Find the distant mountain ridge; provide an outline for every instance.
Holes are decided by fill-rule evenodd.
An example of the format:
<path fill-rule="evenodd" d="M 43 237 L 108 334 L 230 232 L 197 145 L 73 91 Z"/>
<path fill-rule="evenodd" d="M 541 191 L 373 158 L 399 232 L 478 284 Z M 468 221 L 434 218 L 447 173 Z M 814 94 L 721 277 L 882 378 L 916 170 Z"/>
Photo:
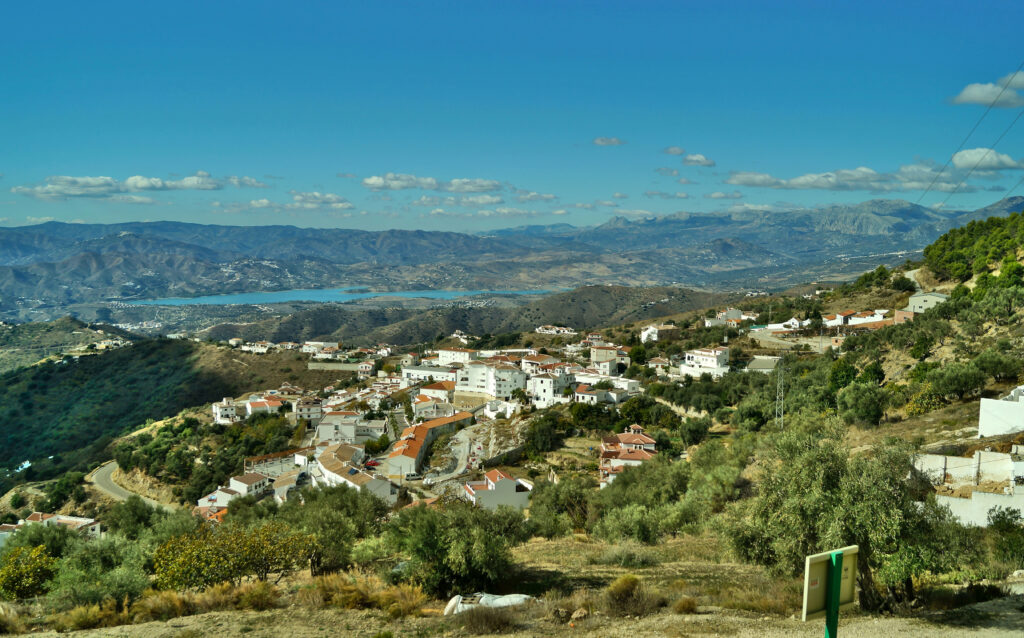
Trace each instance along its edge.
<path fill-rule="evenodd" d="M 27 227 L 0 228 L 0 316 L 27 309 L 109 301 L 282 289 L 369 286 L 379 290 L 440 289 L 529 289 L 579 286 L 596 283 L 650 286 L 677 283 L 704 288 L 777 286 L 806 278 L 823 264 L 888 253 L 916 252 L 951 228 L 970 221 L 1024 210 L 1024 197 L 1012 197 L 975 211 L 941 211 L 898 200 L 872 200 L 859 204 L 774 212 L 743 211 L 688 213 L 639 218 L 615 217 L 598 226 L 534 225 L 475 234 L 442 231 L 318 229 L 289 226 L 218 226 L 165 221 L 112 224 L 70 224 L 53 222 Z"/>

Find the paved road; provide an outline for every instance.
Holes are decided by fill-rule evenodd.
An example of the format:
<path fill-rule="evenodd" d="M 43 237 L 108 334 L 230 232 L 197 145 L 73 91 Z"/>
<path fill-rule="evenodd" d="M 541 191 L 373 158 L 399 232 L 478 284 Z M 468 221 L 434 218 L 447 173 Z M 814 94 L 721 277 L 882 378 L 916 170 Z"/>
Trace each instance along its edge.
<path fill-rule="evenodd" d="M 914 284 L 917 292 L 921 292 L 922 288 L 919 281 L 918 282 L 917 275 L 920 269 L 913 269 L 915 270 L 906 271 L 905 276 L 909 278 Z"/>
<path fill-rule="evenodd" d="M 133 495 L 137 495 L 150 505 L 172 512 L 178 510 L 177 506 L 163 504 L 146 497 L 127 490 L 114 482 L 112 478 L 112 474 L 118 467 L 116 461 L 110 461 L 96 469 L 86 480 L 90 482 L 100 491 L 117 500 L 121 501 L 126 500 Z"/>

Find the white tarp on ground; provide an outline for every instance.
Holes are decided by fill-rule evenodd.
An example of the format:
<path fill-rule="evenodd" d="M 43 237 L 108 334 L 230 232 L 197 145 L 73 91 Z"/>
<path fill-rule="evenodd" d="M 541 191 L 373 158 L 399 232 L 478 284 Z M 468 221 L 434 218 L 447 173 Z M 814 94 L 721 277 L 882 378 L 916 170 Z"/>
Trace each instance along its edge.
<path fill-rule="evenodd" d="M 447 605 L 444 612 L 446 616 L 460 613 L 479 606 L 486 607 L 511 607 L 521 605 L 533 600 L 531 596 L 522 594 L 500 595 L 495 595 L 483 593 L 478 593 L 465 597 L 458 595 L 454 596 Z"/>

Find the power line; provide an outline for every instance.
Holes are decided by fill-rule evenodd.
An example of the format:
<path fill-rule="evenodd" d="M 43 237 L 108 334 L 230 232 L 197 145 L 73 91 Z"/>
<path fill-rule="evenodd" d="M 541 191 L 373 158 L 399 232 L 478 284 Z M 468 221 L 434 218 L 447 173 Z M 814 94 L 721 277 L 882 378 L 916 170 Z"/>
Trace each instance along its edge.
<path fill-rule="evenodd" d="M 953 156 L 961 150 L 979 126 L 1003 95 L 1009 86 L 1010 82 L 1008 80 L 997 95 L 992 101 L 954 152 L 949 157 L 943 165 L 942 169 L 936 173 L 929 185 L 916 201 L 915 204 L 920 204 L 923 199 L 930 191 L 934 186 L 944 171 L 948 168 Z M 1014 78 L 1024 67 L 1024 61 L 1022 61 L 1015 72 L 1009 77 Z"/>
<path fill-rule="evenodd" d="M 940 205 L 940 208 L 944 206 L 948 200 L 966 181 L 995 148 L 1012 128 L 1024 113 L 1024 109 L 1019 109 L 1017 115 L 995 141 L 978 160 L 968 173 L 946 197 Z"/>

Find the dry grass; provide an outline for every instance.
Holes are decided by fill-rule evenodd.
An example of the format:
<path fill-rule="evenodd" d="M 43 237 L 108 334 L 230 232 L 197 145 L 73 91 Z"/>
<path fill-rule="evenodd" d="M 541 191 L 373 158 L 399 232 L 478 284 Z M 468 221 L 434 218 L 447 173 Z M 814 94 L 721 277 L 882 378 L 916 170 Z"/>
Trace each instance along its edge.
<path fill-rule="evenodd" d="M 234 609 L 237 603 L 237 591 L 235 586 L 230 583 L 225 582 L 211 587 L 194 597 L 197 609 L 203 612 L 222 611 Z"/>
<path fill-rule="evenodd" d="M 428 598 L 419 585 L 401 584 L 388 588 L 380 593 L 377 600 L 379 608 L 393 618 L 419 615 Z"/>
<path fill-rule="evenodd" d="M 25 632 L 27 629 L 21 610 L 17 607 L 8 603 L 0 603 L 0 634 L 17 634 Z"/>
<path fill-rule="evenodd" d="M 497 608 L 476 606 L 455 616 L 456 621 L 467 632 L 474 635 L 511 633 L 518 628 L 517 616 L 511 608 Z"/>
<path fill-rule="evenodd" d="M 276 607 L 281 596 L 281 592 L 274 585 L 264 581 L 258 581 L 245 584 L 238 588 L 237 592 L 239 608 L 257 611 L 264 611 Z"/>
<path fill-rule="evenodd" d="M 123 612 L 118 612 L 115 600 L 108 600 L 102 604 L 86 605 L 78 606 L 51 618 L 50 623 L 53 628 L 62 632 L 105 627 L 112 627 L 124 624 L 128 621 L 127 614 Z"/>
<path fill-rule="evenodd" d="M 131 606 L 129 614 L 133 622 L 137 623 L 158 620 L 164 621 L 191 614 L 195 609 L 195 602 L 190 595 L 172 591 L 163 591 L 147 590 L 140 599 Z"/>
<path fill-rule="evenodd" d="M 765 614 L 787 616 L 799 609 L 802 603 L 802 582 L 794 581 L 773 581 L 749 582 L 725 587 L 710 595 L 713 603 L 725 608 L 742 610 Z"/>
<path fill-rule="evenodd" d="M 675 614 L 691 614 L 696 612 L 698 604 L 695 598 L 688 596 L 682 596 L 672 604 L 672 609 Z"/>

